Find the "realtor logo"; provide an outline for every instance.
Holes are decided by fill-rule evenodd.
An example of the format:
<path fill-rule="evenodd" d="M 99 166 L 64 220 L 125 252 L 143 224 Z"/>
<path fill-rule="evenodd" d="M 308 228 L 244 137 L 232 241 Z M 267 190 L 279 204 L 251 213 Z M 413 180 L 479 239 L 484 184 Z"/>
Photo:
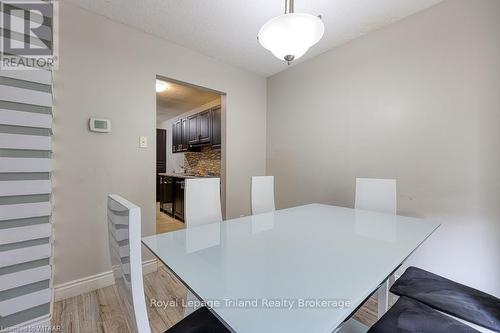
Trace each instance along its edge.
<path fill-rule="evenodd" d="M 54 21 L 54 2 L 50 1 L 34 0 L 30 1 L 8 0 L 9 1 L 1 0 L 1 28 L 2 32 L 1 43 L 1 60 L 0 67 L 3 69 L 12 69 L 41 68 L 52 69 L 54 64 L 54 35 L 53 31 Z"/>

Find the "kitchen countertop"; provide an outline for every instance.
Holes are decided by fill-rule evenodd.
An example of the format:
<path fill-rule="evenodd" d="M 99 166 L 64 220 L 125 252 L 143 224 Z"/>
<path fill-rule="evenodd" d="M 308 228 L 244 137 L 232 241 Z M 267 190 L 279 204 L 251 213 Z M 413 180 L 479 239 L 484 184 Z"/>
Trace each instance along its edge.
<path fill-rule="evenodd" d="M 203 178 L 219 178 L 219 176 L 211 175 L 202 176 L 198 176 L 193 174 L 177 173 L 158 173 L 158 175 L 163 176 L 178 178 L 188 179 Z"/>

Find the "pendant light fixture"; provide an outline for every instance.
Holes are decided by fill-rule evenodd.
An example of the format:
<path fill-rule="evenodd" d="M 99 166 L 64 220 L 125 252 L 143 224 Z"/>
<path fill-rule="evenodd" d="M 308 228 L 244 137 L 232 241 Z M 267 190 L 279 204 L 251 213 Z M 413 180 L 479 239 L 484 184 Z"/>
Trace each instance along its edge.
<path fill-rule="evenodd" d="M 317 43 L 322 37 L 324 33 L 324 26 L 321 17 L 303 13 L 294 13 L 294 0 L 285 0 L 285 14 L 273 18 L 263 25 L 258 34 L 258 39 L 261 45 L 272 53 L 278 58 L 287 62 L 288 64 L 304 55 L 310 47 Z"/>

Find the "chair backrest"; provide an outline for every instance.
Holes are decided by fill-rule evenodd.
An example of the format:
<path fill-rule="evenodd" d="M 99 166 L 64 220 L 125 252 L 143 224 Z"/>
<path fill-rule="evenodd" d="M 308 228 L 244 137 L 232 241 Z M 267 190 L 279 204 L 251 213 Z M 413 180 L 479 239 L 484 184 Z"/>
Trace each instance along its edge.
<path fill-rule="evenodd" d="M 270 212 L 275 210 L 274 191 L 274 176 L 253 176 L 251 180 L 251 206 L 253 215 L 263 213 Z"/>
<path fill-rule="evenodd" d="M 151 333 L 148 318 L 143 285 L 141 245 L 141 211 L 139 207 L 117 195 L 109 195 L 107 205 L 108 227 L 108 234 L 111 263 L 115 282 L 115 286 L 123 306 L 125 317 L 129 324 L 130 329 L 135 333 Z"/>
<path fill-rule="evenodd" d="M 194 179 L 185 179 L 185 204 L 184 219 L 187 228 L 222 221 L 220 179 L 218 178 L 198 178 Z"/>
<path fill-rule="evenodd" d="M 383 179 L 361 178 L 357 178 L 356 181 L 355 208 L 393 214 L 396 214 L 397 207 L 396 190 L 396 179 Z"/>

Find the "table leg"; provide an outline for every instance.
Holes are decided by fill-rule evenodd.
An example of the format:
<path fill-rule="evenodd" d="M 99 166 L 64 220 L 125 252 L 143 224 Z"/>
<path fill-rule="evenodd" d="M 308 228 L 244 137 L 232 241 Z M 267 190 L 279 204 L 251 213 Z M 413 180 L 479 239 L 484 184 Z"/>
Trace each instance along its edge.
<path fill-rule="evenodd" d="M 388 286 L 388 282 L 386 279 L 379 288 L 377 292 L 378 317 L 379 319 L 387 312 L 388 308 L 388 292 L 389 288 Z"/>
<path fill-rule="evenodd" d="M 186 299 L 186 306 L 184 309 L 184 317 L 186 317 L 190 314 L 194 312 L 198 307 L 195 306 L 195 305 L 198 300 L 198 299 L 191 291 L 187 290 Z"/>
<path fill-rule="evenodd" d="M 395 282 L 395 274 L 393 274 L 389 277 L 388 282 L 388 305 L 391 306 L 396 302 L 396 296 L 389 291 L 392 286 Z"/>

